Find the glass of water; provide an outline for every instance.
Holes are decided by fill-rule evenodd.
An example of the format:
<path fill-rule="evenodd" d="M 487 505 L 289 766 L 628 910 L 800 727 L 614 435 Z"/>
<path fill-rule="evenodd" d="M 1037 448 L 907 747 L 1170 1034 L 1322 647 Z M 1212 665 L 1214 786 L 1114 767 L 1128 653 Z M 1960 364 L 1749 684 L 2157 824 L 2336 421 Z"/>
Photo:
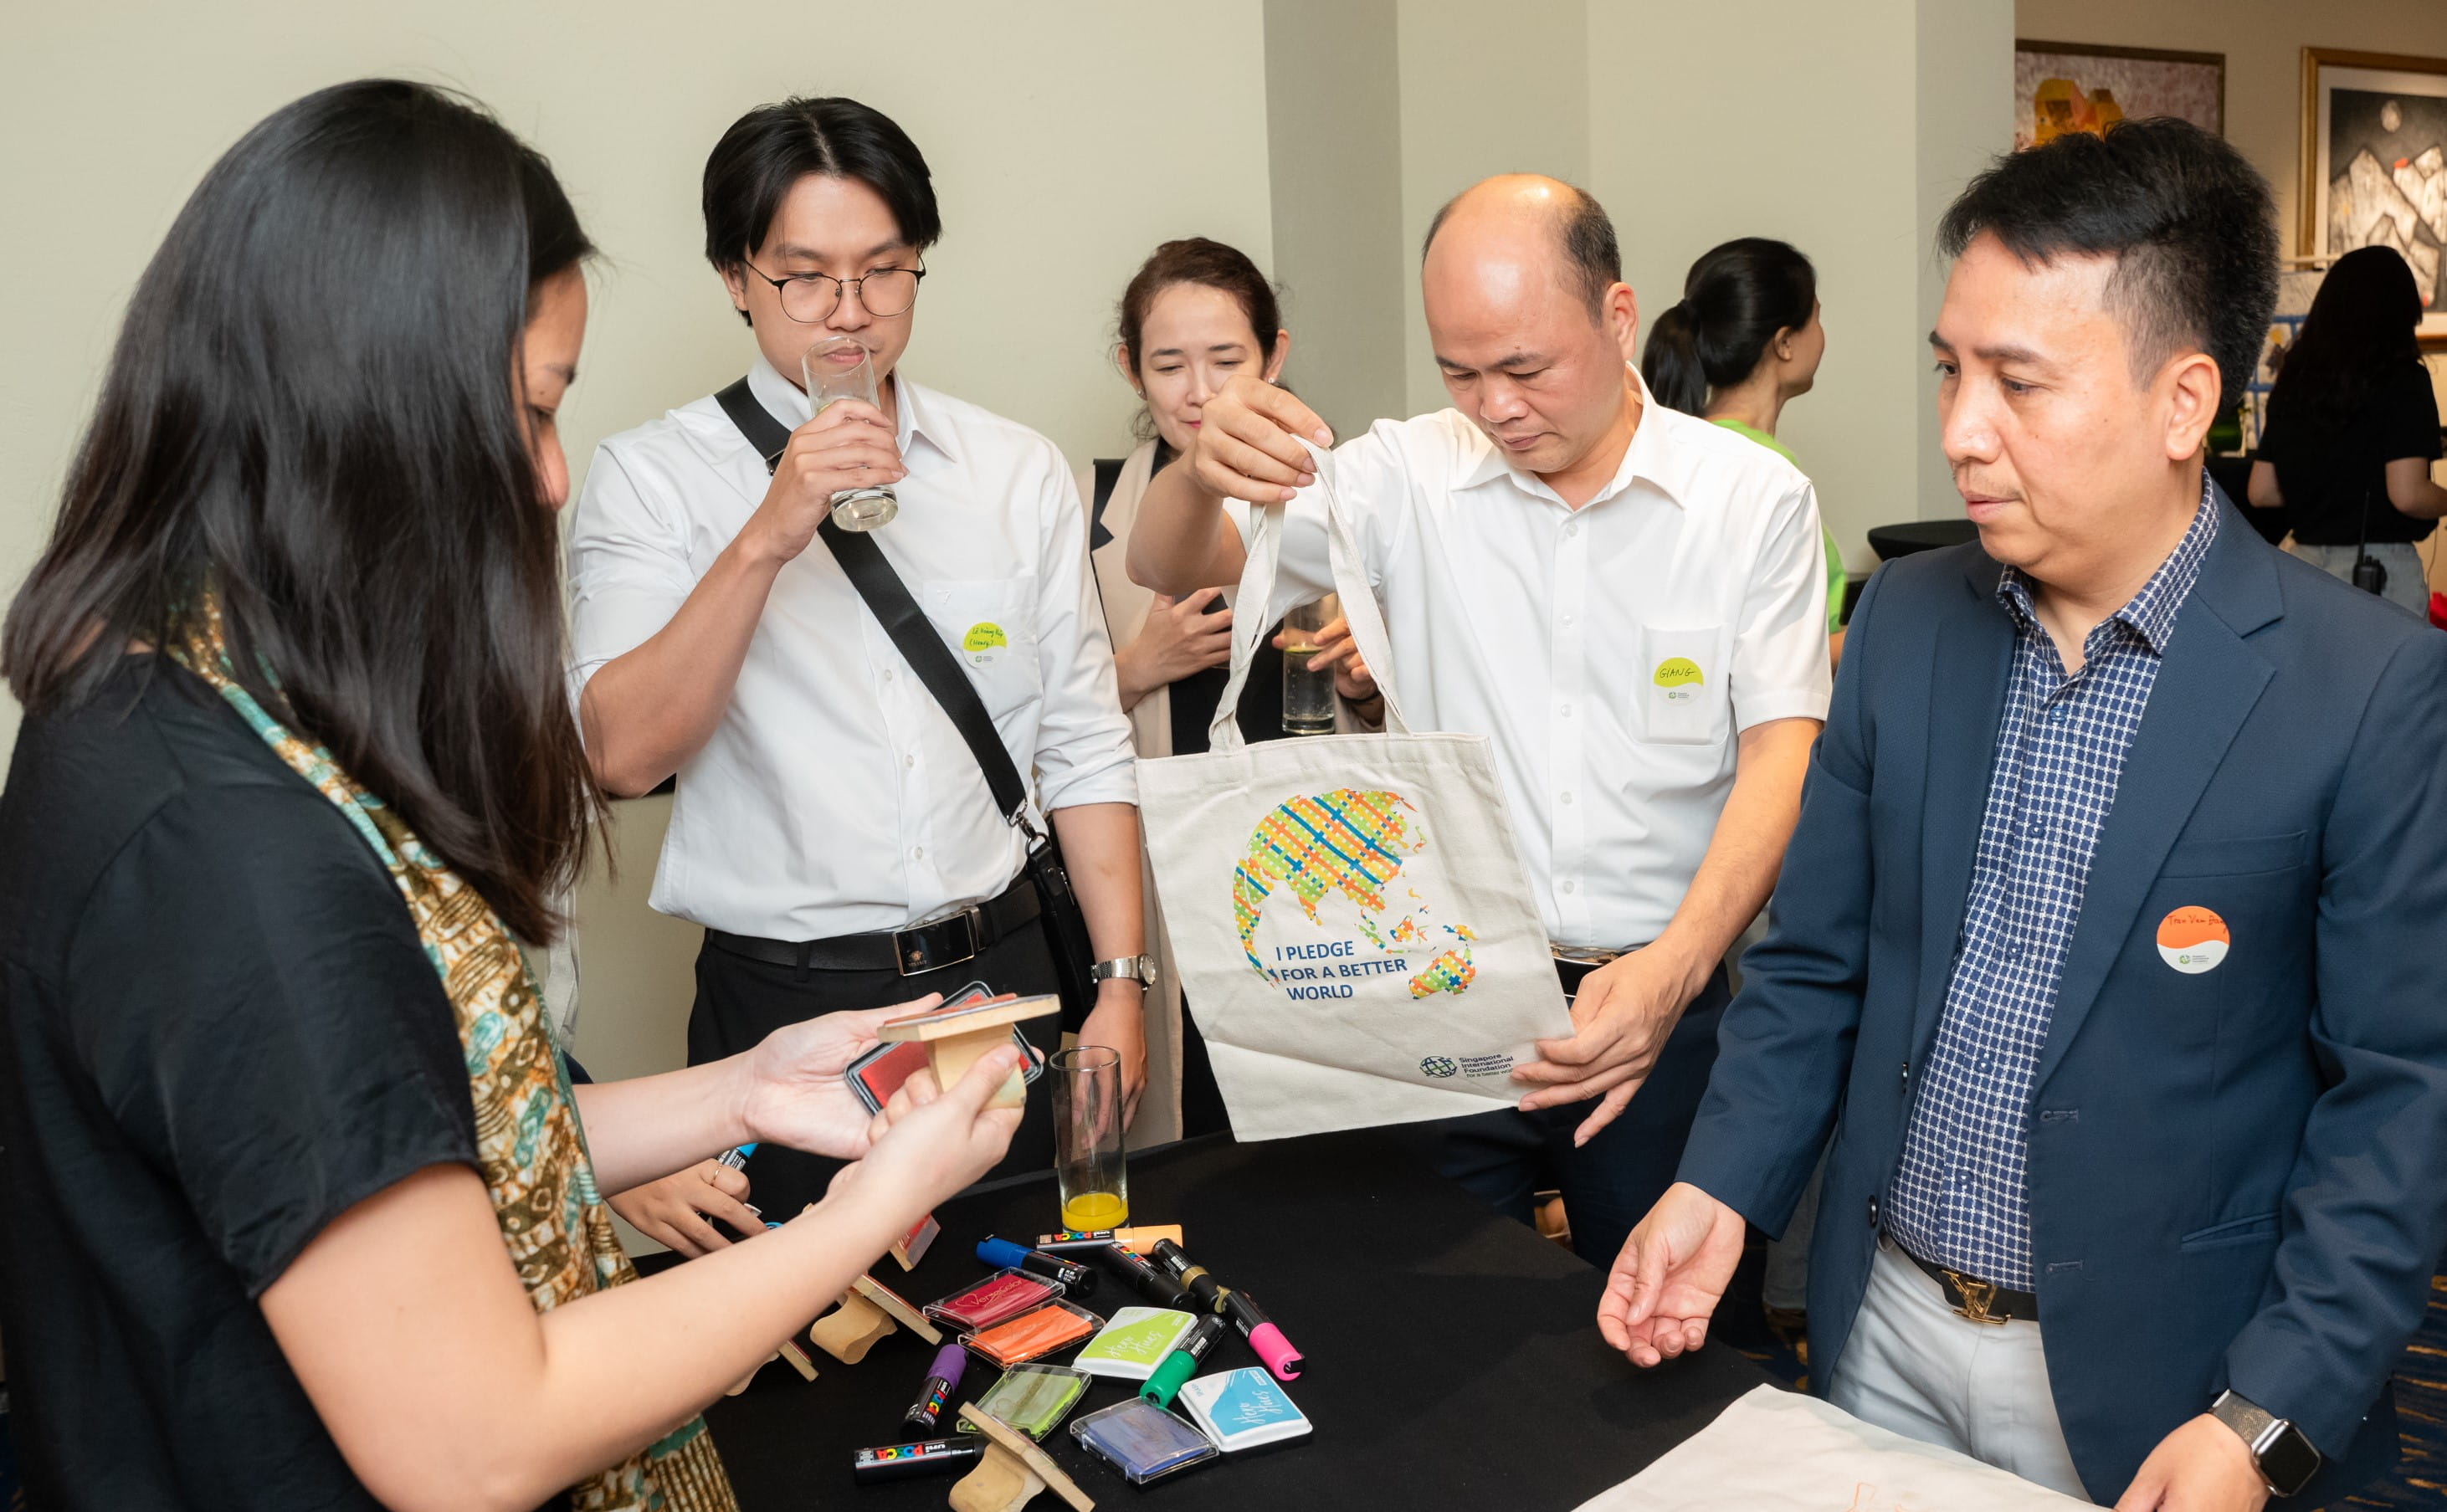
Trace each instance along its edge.
<path fill-rule="evenodd" d="M 1332 734 L 1336 728 L 1337 698 L 1332 670 L 1311 670 L 1310 660 L 1319 649 L 1318 634 L 1338 614 L 1336 597 L 1332 596 L 1293 609 L 1283 620 L 1285 635 L 1282 721 L 1284 732 L 1292 736 Z"/>
<path fill-rule="evenodd" d="M 854 337 L 839 336 L 819 341 L 809 348 L 803 358 L 803 376 L 812 413 L 819 414 L 832 404 L 855 398 L 881 408 L 878 383 L 869 350 Z M 831 498 L 831 518 L 844 531 L 870 532 L 894 520 L 898 510 L 897 497 L 889 486 L 877 483 L 836 492 Z"/>

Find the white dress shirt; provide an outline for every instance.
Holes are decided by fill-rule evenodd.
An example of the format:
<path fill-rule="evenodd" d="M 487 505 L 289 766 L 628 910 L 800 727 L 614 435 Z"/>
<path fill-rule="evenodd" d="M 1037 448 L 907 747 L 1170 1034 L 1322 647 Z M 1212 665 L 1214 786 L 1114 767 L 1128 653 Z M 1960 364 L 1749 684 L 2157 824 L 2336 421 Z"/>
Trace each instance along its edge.
<path fill-rule="evenodd" d="M 1701 861 L 1734 779 L 1738 731 L 1787 716 L 1824 720 L 1830 697 L 1824 546 L 1811 481 L 1770 448 L 1653 401 L 1643 386 L 1639 426 L 1613 481 L 1577 511 L 1536 477 L 1513 469 L 1498 447 L 1456 409 L 1376 425 L 1335 450 L 1334 481 L 1385 609 L 1396 694 L 1413 729 L 1485 733 L 1549 938 L 1560 944 L 1610 950 L 1649 943 L 1664 930 Z M 1312 488 L 1291 503 L 1270 621 L 1331 589 L 1321 501 Z"/>
<path fill-rule="evenodd" d="M 1024 840 L 998 815 L 975 758 L 819 539 L 777 575 L 719 726 L 683 767 L 650 900 L 656 910 L 730 933 L 794 941 L 897 928 L 1004 891 L 1023 866 Z M 1052 442 L 1019 425 L 898 376 L 898 444 L 909 474 L 894 485 L 901 510 L 873 538 L 965 666 L 1019 770 L 1034 773 L 1039 810 L 1137 799 L 1129 726 L 1119 708 L 1110 643 L 1089 573 L 1083 514 L 1070 470 Z M 710 396 L 601 444 L 578 503 L 570 545 L 576 685 L 659 632 L 760 504 L 770 480 L 762 460 Z M 807 397 L 760 358 L 749 376 L 752 392 L 774 417 L 793 426 L 810 418 Z"/>

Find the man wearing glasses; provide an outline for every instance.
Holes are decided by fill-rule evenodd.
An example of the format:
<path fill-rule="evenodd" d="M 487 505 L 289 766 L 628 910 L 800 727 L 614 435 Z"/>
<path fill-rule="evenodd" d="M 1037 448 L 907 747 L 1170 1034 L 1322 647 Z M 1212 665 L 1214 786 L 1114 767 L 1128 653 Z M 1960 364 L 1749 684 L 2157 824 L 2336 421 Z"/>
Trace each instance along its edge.
<path fill-rule="evenodd" d="M 1069 466 L 1042 435 L 898 375 L 939 217 L 924 159 L 897 123 L 867 106 L 839 99 L 793 99 L 749 111 L 722 137 L 704 171 L 705 250 L 757 343 L 747 393 L 790 435 L 772 468 L 712 395 L 604 442 L 587 474 L 572 531 L 573 638 L 580 721 L 596 776 L 614 795 L 642 795 L 676 775 L 676 796 L 650 901 L 706 929 L 687 1041 L 692 1064 L 737 1053 L 780 1026 L 833 1011 L 885 1006 L 980 980 L 1002 992 L 1052 992 L 1058 981 L 1019 829 L 1005 822 L 972 751 L 816 534 L 836 493 L 880 483 L 894 490 L 900 513 L 870 537 L 962 666 L 1019 773 L 1034 775 L 1034 823 L 1050 817 L 1086 916 L 1100 987 L 1080 1039 L 1118 1049 L 1131 1106 L 1144 1078 L 1139 840 L 1129 736 L 1087 564 L 1082 513 Z M 842 400 L 811 417 L 801 358 L 814 343 L 847 335 L 870 350 L 881 404 Z M 763 1211 L 787 1215 L 822 1197 L 834 1162 L 777 1148 L 758 1151 L 749 1169 Z M 1050 1161 L 1049 1098 L 1037 1094 L 1008 1162 L 1019 1169 Z M 1045 1049 L 1056 1048 L 1056 1021 L 1038 1019 Z"/>

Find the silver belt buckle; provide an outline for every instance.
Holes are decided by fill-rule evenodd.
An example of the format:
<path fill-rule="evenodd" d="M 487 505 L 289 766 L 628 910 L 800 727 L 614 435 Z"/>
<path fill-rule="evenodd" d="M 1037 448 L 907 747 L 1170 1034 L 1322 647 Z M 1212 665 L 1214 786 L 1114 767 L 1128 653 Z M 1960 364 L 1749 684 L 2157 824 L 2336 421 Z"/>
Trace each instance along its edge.
<path fill-rule="evenodd" d="M 904 978 L 965 963 L 977 955 L 980 910 L 974 906 L 938 919 L 895 932 L 893 937 L 898 973 Z M 954 925 L 959 926 L 962 953 L 930 959 L 923 937 L 930 931 L 948 930 Z"/>

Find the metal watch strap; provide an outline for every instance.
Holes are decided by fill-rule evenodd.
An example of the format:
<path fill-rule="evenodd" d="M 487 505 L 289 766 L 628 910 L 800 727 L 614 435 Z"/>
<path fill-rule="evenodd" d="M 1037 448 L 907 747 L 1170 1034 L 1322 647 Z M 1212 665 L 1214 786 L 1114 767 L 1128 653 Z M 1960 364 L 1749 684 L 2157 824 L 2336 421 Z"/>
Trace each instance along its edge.
<path fill-rule="evenodd" d="M 1095 962 L 1091 973 L 1091 980 L 1099 984 L 1107 980 L 1125 978 L 1138 982 L 1144 987 L 1151 986 L 1154 974 L 1154 962 L 1151 955 L 1142 954 L 1131 957 L 1120 957 Z"/>

